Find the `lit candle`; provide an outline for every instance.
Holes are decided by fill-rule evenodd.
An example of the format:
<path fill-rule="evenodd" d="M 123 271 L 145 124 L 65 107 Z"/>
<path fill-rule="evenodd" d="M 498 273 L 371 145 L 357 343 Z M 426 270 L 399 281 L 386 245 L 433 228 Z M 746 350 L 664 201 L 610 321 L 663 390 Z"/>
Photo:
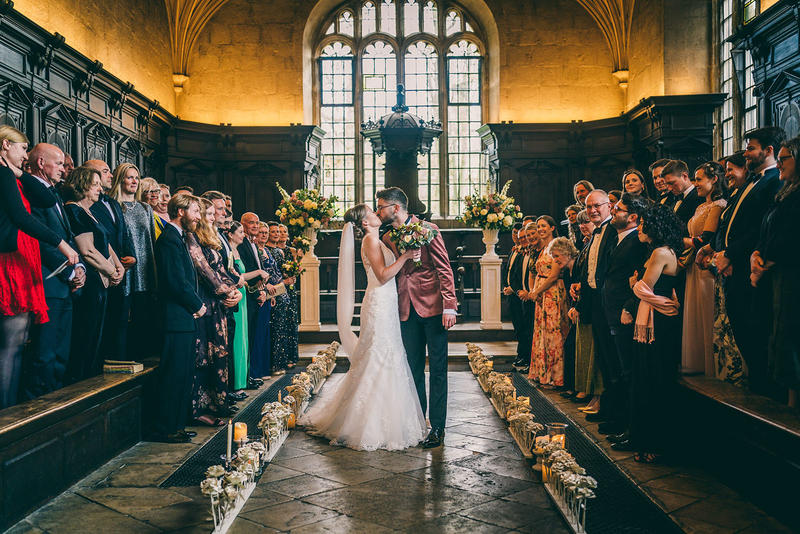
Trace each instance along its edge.
<path fill-rule="evenodd" d="M 227 433 L 227 445 L 226 456 L 227 464 L 230 464 L 231 460 L 232 452 L 233 428 L 232 424 L 232 420 L 229 420 L 228 424 Z"/>
<path fill-rule="evenodd" d="M 279 389 L 278 396 L 278 402 L 282 402 L 282 393 Z"/>
<path fill-rule="evenodd" d="M 517 395 L 516 388 L 513 392 L 513 398 L 515 402 L 517 398 Z"/>
<path fill-rule="evenodd" d="M 559 442 L 562 448 L 564 448 L 565 444 L 565 434 L 561 434 L 557 435 L 553 435 L 550 440 L 553 442 Z"/>
<path fill-rule="evenodd" d="M 247 438 L 247 427 L 246 423 L 240 422 L 236 422 L 234 426 L 234 441 L 239 442 Z"/>
<path fill-rule="evenodd" d="M 486 366 L 491 369 L 493 369 L 493 361 L 487 361 Z"/>
<path fill-rule="evenodd" d="M 290 413 L 287 421 L 287 425 L 288 429 L 294 429 L 296 426 L 296 417 L 294 413 Z"/>

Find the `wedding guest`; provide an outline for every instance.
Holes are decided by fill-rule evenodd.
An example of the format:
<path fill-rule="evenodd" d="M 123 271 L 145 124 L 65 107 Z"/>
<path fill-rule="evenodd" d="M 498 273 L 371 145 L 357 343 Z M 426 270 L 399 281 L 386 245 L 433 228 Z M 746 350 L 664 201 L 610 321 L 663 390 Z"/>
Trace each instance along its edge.
<path fill-rule="evenodd" d="M 222 246 L 213 225 L 216 210 L 210 200 L 200 198 L 201 217 L 194 232 L 186 232 L 185 241 L 199 281 L 198 294 L 207 310 L 205 315 L 197 320 L 197 343 L 195 363 L 195 375 L 191 405 L 193 421 L 208 426 L 220 426 L 226 423 L 219 418 L 233 416 L 227 401 L 228 381 L 229 335 L 226 309 L 236 306 L 243 297 L 236 287 L 236 282 L 227 275 L 219 251 Z"/>
<path fill-rule="evenodd" d="M 515 368 L 519 366 L 527 366 L 529 361 L 529 348 L 523 349 L 521 336 L 525 327 L 521 324 L 524 320 L 522 302 L 517 294 L 522 288 L 522 280 L 523 260 L 524 256 L 523 247 L 520 243 L 519 235 L 522 228 L 522 223 L 516 223 L 512 229 L 512 240 L 514 244 L 510 252 L 503 291 L 503 295 L 508 297 L 510 313 L 517 343 L 517 356 L 512 364 Z M 527 360 L 522 358 L 527 353 Z"/>
<path fill-rule="evenodd" d="M 154 239 L 157 240 L 163 230 L 165 222 L 156 211 L 159 206 L 161 191 L 160 187 L 156 180 L 147 176 L 141 180 L 138 200 L 145 203 L 151 208 L 154 234 Z"/>
<path fill-rule="evenodd" d="M 677 199 L 671 194 L 662 174 L 663 169 L 670 160 L 668 159 L 659 159 L 652 163 L 649 167 L 654 187 L 657 192 L 656 202 L 672 207 Z"/>
<path fill-rule="evenodd" d="M 181 194 L 181 193 L 185 194 L 194 195 L 194 189 L 190 186 L 186 185 L 182 185 L 177 187 L 174 192 L 173 195 Z"/>
<path fill-rule="evenodd" d="M 633 274 L 643 272 L 648 250 L 638 238 L 637 226 L 650 201 L 644 198 L 625 193 L 620 201 L 612 207 L 610 224 L 615 230 L 616 243 L 609 252 L 601 293 L 606 320 L 613 340 L 615 358 L 606 359 L 606 371 L 603 377 L 605 392 L 604 408 L 609 416 L 608 433 L 605 428 L 598 429 L 602 433 L 610 434 L 609 440 L 618 444 L 620 449 L 628 438 L 630 385 L 631 379 L 631 369 L 634 357 L 633 336 L 633 320 L 637 304 L 629 282 Z"/>
<path fill-rule="evenodd" d="M 198 293 L 199 287 L 195 269 L 185 241 L 186 234 L 195 231 L 201 216 L 199 199 L 189 194 L 175 194 L 167 205 L 170 219 L 155 247 L 156 260 L 158 267 L 158 301 L 162 311 L 164 325 L 163 348 L 158 370 L 158 394 L 159 416 L 155 423 L 156 439 L 170 443 L 183 443 L 191 441 L 190 435 L 186 433 L 185 428 L 190 413 L 197 346 L 197 320 L 206 315 L 207 309 Z"/>
<path fill-rule="evenodd" d="M 608 192 L 608 194 L 610 205 L 614 205 L 618 202 L 621 197 L 622 193 L 620 190 L 612 190 Z"/>
<path fill-rule="evenodd" d="M 747 365 L 750 388 L 757 392 L 767 393 L 771 391 L 767 370 L 767 358 L 766 349 L 768 342 L 771 289 L 768 276 L 759 286 L 758 293 L 750 284 L 750 257 L 757 244 L 763 217 L 774 200 L 780 186 L 779 173 L 775 157 L 786 135 L 781 128 L 769 127 L 756 130 L 748 134 L 745 156 L 751 173 L 748 183 L 726 210 L 731 212 L 729 217 L 721 218 L 728 223 L 719 227 L 719 249 L 714 256 L 713 263 L 719 271 L 726 276 L 725 287 L 726 306 L 736 342 Z"/>
<path fill-rule="evenodd" d="M 586 210 L 591 221 L 595 226 L 588 246 L 586 271 L 579 282 L 570 287 L 571 297 L 579 301 L 578 311 L 582 317 L 589 317 L 591 322 L 595 353 L 595 361 L 602 374 L 604 386 L 608 388 L 609 362 L 617 360 L 616 350 L 609 326 L 602 300 L 602 289 L 610 252 L 617 244 L 617 231 L 608 224 L 611 219 L 611 210 L 608 194 L 602 190 L 594 190 L 587 198 Z M 607 422 L 612 416 L 612 404 L 605 401 L 609 391 L 605 389 L 601 398 L 599 412 L 586 415 L 589 422 Z"/>
<path fill-rule="evenodd" d="M 129 304 L 127 318 L 124 325 L 125 331 L 119 333 L 120 339 L 124 336 L 126 345 L 123 359 L 131 360 L 156 353 L 159 349 L 154 343 L 151 334 L 155 327 L 155 274 L 154 251 L 155 233 L 152 208 L 142 200 L 140 184 L 140 173 L 137 167 L 130 163 L 122 163 L 114 170 L 114 180 L 109 196 L 118 202 L 121 207 L 127 233 L 127 238 L 136 261 L 124 279 L 123 293 L 125 302 Z"/>
<path fill-rule="evenodd" d="M 64 174 L 63 178 L 64 180 L 74 171 L 75 167 L 74 161 L 70 154 L 64 153 Z"/>
<path fill-rule="evenodd" d="M 91 212 L 107 233 L 108 242 L 119 258 L 126 271 L 133 267 L 136 261 L 122 209 L 119 203 L 109 195 L 115 179 L 107 163 L 100 160 L 89 160 L 84 165 L 97 170 L 101 173 L 102 192 L 98 201 L 92 204 Z M 126 281 L 108 289 L 106 315 L 100 350 L 102 359 L 119 360 L 127 360 L 127 329 L 131 303 L 130 295 L 125 293 Z"/>
<path fill-rule="evenodd" d="M 100 354 L 107 304 L 107 288 L 118 286 L 123 280 L 124 268 L 108 239 L 108 232 L 95 216 L 91 209 L 100 199 L 102 188 L 101 173 L 91 167 L 77 167 L 60 190 L 66 201 L 65 209 L 79 249 L 87 267 L 86 282 L 80 294 L 73 304 L 73 321 L 70 357 L 66 374 L 72 383 L 101 373 L 103 359 Z"/>
<path fill-rule="evenodd" d="M 670 160 L 664 167 L 661 173 L 667 186 L 672 194 L 676 199 L 673 210 L 680 220 L 687 225 L 689 220 L 694 214 L 697 208 L 703 201 L 698 194 L 694 186 L 689 178 L 688 168 L 685 162 L 681 160 Z M 688 225 L 683 235 L 688 238 Z"/>
<path fill-rule="evenodd" d="M 535 220 L 526 222 L 523 220 L 523 225 L 518 234 L 520 250 L 519 279 L 520 288 L 516 290 L 516 295 L 520 302 L 521 308 L 521 314 L 518 320 L 520 327 L 518 347 L 518 361 L 513 362 L 513 368 L 519 372 L 527 374 L 530 366 L 534 319 L 535 303 L 527 298 L 530 290 L 529 282 L 532 270 L 535 274 L 535 262 L 538 255 Z"/>
<path fill-rule="evenodd" d="M 255 378 L 264 380 L 270 377 L 272 362 L 271 352 L 272 348 L 272 337 L 271 324 L 272 310 L 276 304 L 276 299 L 272 296 L 276 291 L 277 286 L 282 283 L 282 274 L 279 266 L 267 248 L 270 241 L 270 224 L 259 222 L 259 233 L 256 242 L 261 267 L 268 275 L 265 281 L 265 289 L 269 298 L 259 307 L 256 320 L 257 330 L 254 337 L 250 361 L 250 375 Z"/>
<path fill-rule="evenodd" d="M 284 276 L 290 279 L 291 283 L 286 286 L 290 304 L 289 317 L 290 319 L 289 342 L 287 346 L 289 349 L 289 362 L 286 366 L 290 369 L 296 366 L 299 359 L 299 330 L 298 332 L 299 318 L 298 285 L 295 277 L 290 277 L 284 272 Z M 284 262 L 297 260 L 297 250 L 288 246 L 289 237 L 288 228 L 285 224 L 279 224 L 279 240 L 276 247 L 283 252 L 284 258 Z"/>
<path fill-rule="evenodd" d="M 234 313 L 235 325 L 235 337 L 233 343 L 234 377 L 230 381 L 236 393 L 241 394 L 243 389 L 248 387 L 250 349 L 249 318 L 248 308 L 251 301 L 248 295 L 250 291 L 248 284 L 240 288 L 243 298 L 239 301 L 238 310 Z M 227 232 L 228 241 L 232 247 L 229 262 L 233 263 L 237 273 L 249 284 L 256 278 L 265 278 L 266 273 L 259 269 L 245 272 L 245 266 L 240 257 L 240 252 L 246 239 L 244 229 L 241 223 L 234 221 Z M 253 301 L 255 306 L 260 306 L 267 298 L 266 292 L 254 286 L 257 295 Z"/>
<path fill-rule="evenodd" d="M 561 275 L 561 268 L 554 260 L 550 251 L 550 246 L 557 234 L 556 224 L 552 217 L 544 215 L 539 217 L 536 224 L 539 241 L 542 250 L 536 262 L 536 276 L 528 282 L 533 288 L 528 297 L 535 305 L 530 368 L 528 378 L 537 382 L 546 389 L 564 386 L 564 342 L 568 333 L 566 293 Z"/>
<path fill-rule="evenodd" d="M 271 375 L 277 375 L 284 374 L 288 368 L 297 349 L 295 343 L 296 323 L 292 317 L 293 309 L 291 298 L 288 292 L 284 292 L 276 297 L 276 302 L 272 309 L 270 320 L 271 360 Z M 292 278 L 285 278 L 281 267 L 286 260 L 283 250 L 279 248 L 281 237 L 280 223 L 275 222 L 269 222 L 269 237 L 266 248 L 274 263 L 275 272 L 270 276 L 269 281 L 277 285 L 276 280 L 287 288 L 296 281 Z"/>
<path fill-rule="evenodd" d="M 586 198 L 589 194 L 589 193 L 595 189 L 591 182 L 587 180 L 580 180 L 574 184 L 573 191 L 573 195 L 576 203 L 582 207 L 586 206 L 585 205 Z"/>
<path fill-rule="evenodd" d="M 591 325 L 591 306 L 583 300 L 588 299 L 590 295 L 587 291 L 578 301 L 570 296 L 572 306 L 568 312 L 568 316 L 575 325 L 575 373 L 574 388 L 576 392 L 574 398 L 575 402 L 589 402 L 586 406 L 578 409 L 587 413 L 598 413 L 600 396 L 603 392 L 601 376 L 599 366 L 595 365 L 595 357 L 594 344 Z M 578 214 L 577 219 L 583 239 L 582 246 L 575 262 L 569 282 L 569 287 L 581 281 L 586 275 L 589 248 L 588 244 L 592 235 L 595 225 L 590 221 L 585 209 Z M 585 310 L 582 317 L 577 309 L 582 305 Z"/>
<path fill-rule="evenodd" d="M 635 321 L 634 336 L 637 356 L 634 360 L 631 403 L 630 446 L 624 450 L 636 450 L 635 461 L 642 463 L 652 463 L 660 460 L 660 455 L 672 448 L 669 438 L 672 433 L 677 363 L 674 355 L 680 350 L 680 319 L 676 288 L 680 281 L 677 257 L 683 250 L 682 242 L 683 224 L 668 206 L 656 205 L 645 214 L 639 227 L 638 238 L 649 246 L 651 252 L 640 280 L 633 276 L 630 281 L 635 295 L 640 301 Z"/>
<path fill-rule="evenodd" d="M 748 176 L 747 161 L 744 155 L 745 151 L 741 150 L 725 158 L 725 176 L 727 188 L 729 192 L 729 199 L 732 199 L 738 191 L 746 185 Z"/>
<path fill-rule="evenodd" d="M 714 275 L 697 262 L 692 259 L 686 267 L 686 281 L 683 314 L 682 347 L 682 362 L 681 369 L 684 374 L 703 374 L 710 377 L 716 376 L 713 347 L 714 311 Z M 697 209 L 688 223 L 689 236 L 683 239 L 684 249 L 699 250 L 714 239 L 721 214 L 726 206 L 723 168 L 718 162 L 710 161 L 699 166 L 695 171 L 692 181 L 698 194 L 704 201 Z"/>
<path fill-rule="evenodd" d="M 258 236 L 259 218 L 257 214 L 250 212 L 245 212 L 240 219 L 246 235 L 243 241 L 238 247 L 239 256 L 244 267 L 246 273 L 258 272 L 257 276 L 246 277 L 248 284 L 248 335 L 249 351 L 252 351 L 254 336 L 257 329 L 256 322 L 259 307 L 265 301 L 259 298 L 261 291 L 260 287 L 265 278 L 262 273 L 255 242 Z M 246 381 L 246 388 L 251 389 L 257 388 L 260 384 L 252 377 Z M 235 383 L 241 383 L 238 376 Z"/>
<path fill-rule="evenodd" d="M 163 229 L 163 225 L 169 222 L 167 207 L 171 197 L 169 185 L 161 183 L 159 184 L 160 192 L 157 205 L 153 209 L 155 214 L 161 219 L 162 225 L 162 231 Z"/>
<path fill-rule="evenodd" d="M 773 327 L 770 333 L 768 348 L 768 370 L 772 379 L 778 384 L 788 389 L 788 404 L 792 407 L 798 407 L 798 390 L 800 386 L 800 323 L 797 312 L 797 303 L 800 299 L 800 246 L 794 222 L 800 210 L 800 174 L 796 163 L 800 152 L 800 136 L 783 143 L 776 159 L 783 185 L 776 197 L 774 204 L 766 214 L 761 230 L 759 243 L 751 258 L 751 282 L 757 286 L 761 284 L 766 272 L 772 276 L 772 305 Z"/>
<path fill-rule="evenodd" d="M 641 196 L 649 199 L 649 196 L 646 182 L 644 176 L 637 169 L 629 169 L 623 174 L 622 181 L 622 191 L 637 196 Z"/>
<path fill-rule="evenodd" d="M 568 236 L 570 240 L 572 240 L 574 246 L 579 250 L 582 248 L 583 240 L 577 220 L 578 213 L 583 209 L 582 206 L 576 204 L 567 207 L 565 210 L 565 215 L 567 218 Z"/>
<path fill-rule="evenodd" d="M 41 324 L 48 320 L 43 282 L 39 241 L 57 248 L 73 266 L 78 262 L 78 254 L 58 234 L 30 214 L 31 207 L 48 208 L 55 205 L 56 199 L 39 180 L 21 170 L 27 157 L 28 139 L 21 131 L 3 124 L 0 128 L 0 409 L 13 405 L 17 401 L 22 359 L 22 351 L 31 324 Z"/>
<path fill-rule="evenodd" d="M 565 289 L 573 282 L 580 278 L 575 264 L 578 254 L 572 240 L 562 237 L 557 237 L 550 244 L 550 254 L 562 277 L 560 284 L 564 286 L 564 302 L 563 306 L 565 310 L 571 309 L 573 304 Z M 565 319 L 564 324 L 567 332 L 564 337 L 563 365 L 564 373 L 564 391 L 561 395 L 567 398 L 571 398 L 577 393 L 574 389 L 575 384 L 576 332 L 571 326 L 571 322 Z"/>
<path fill-rule="evenodd" d="M 23 373 L 20 398 L 24 400 L 32 399 L 60 388 L 65 384 L 65 375 L 69 360 L 73 317 L 73 293 L 83 287 L 86 279 L 86 269 L 84 263 L 78 263 L 65 269 L 48 279 L 49 275 L 59 269 L 67 259 L 63 252 L 42 240 L 40 246 L 45 297 L 50 321 L 31 327 L 31 341 L 23 362 Z M 48 208 L 31 208 L 31 214 L 52 230 L 72 247 L 76 248 L 74 238 L 65 207 L 56 189 L 62 182 L 65 174 L 64 154 L 57 146 L 40 142 L 31 151 L 28 156 L 33 176 L 39 179 L 55 198 L 55 206 Z"/>

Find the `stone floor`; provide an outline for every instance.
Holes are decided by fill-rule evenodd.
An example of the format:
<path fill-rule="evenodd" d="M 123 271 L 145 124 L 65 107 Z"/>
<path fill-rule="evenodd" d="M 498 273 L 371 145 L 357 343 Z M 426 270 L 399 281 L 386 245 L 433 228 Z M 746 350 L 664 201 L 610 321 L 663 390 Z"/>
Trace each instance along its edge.
<path fill-rule="evenodd" d="M 470 372 L 450 372 L 447 446 L 433 450 L 414 448 L 399 452 L 360 452 L 331 446 L 324 440 L 293 432 L 273 462 L 266 468 L 260 482 L 230 531 L 235 534 L 274 532 L 313 533 L 451 532 L 489 533 L 530 532 L 561 534 L 569 531 Z M 212 432 L 208 429 L 200 429 L 196 444 L 176 445 L 141 443 L 122 454 L 13 527 L 9 533 L 106 533 L 211 532 L 212 527 L 208 503 L 196 487 L 157 488 Z M 342 377 L 334 373 L 330 385 Z"/>
<path fill-rule="evenodd" d="M 612 450 L 605 436 L 597 432 L 598 424 L 586 422 L 584 415 L 576 409 L 581 406 L 561 397 L 557 391 L 539 389 L 547 398 L 583 429 L 584 433 L 596 442 L 610 459 L 634 480 L 645 493 L 687 533 L 714 534 L 740 533 L 744 534 L 791 533 L 790 529 L 765 513 L 734 490 L 722 483 L 701 467 L 683 465 L 679 463 L 641 464 L 634 461 L 632 452 L 620 452 Z"/>

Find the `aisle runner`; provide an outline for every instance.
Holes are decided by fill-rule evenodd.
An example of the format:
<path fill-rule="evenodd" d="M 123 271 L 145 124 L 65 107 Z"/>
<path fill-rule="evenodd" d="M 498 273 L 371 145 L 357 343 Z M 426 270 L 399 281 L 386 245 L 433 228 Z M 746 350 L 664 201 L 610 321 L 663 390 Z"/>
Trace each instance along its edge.
<path fill-rule="evenodd" d="M 163 488 L 168 487 L 177 487 L 198 486 L 206 477 L 206 471 L 210 466 L 225 463 L 221 458 L 226 452 L 227 427 L 223 426 L 214 436 L 199 449 L 159 486 Z M 249 433 L 259 433 L 258 424 L 261 419 L 261 410 L 264 405 L 278 400 L 278 392 L 291 383 L 292 374 L 286 374 L 280 378 L 242 410 L 233 418 L 234 422 L 243 422 L 247 424 Z"/>
<path fill-rule="evenodd" d="M 681 529 L 633 483 L 626 477 L 614 463 L 609 460 L 598 446 L 580 430 L 578 425 L 553 405 L 519 373 L 513 373 L 512 378 L 513 384 L 519 395 L 530 397 L 531 411 L 540 423 L 568 423 L 567 433 L 567 450 L 588 473 L 597 480 L 596 498 L 589 501 L 587 518 L 586 531 L 591 534 L 648 533 L 682 533 Z"/>

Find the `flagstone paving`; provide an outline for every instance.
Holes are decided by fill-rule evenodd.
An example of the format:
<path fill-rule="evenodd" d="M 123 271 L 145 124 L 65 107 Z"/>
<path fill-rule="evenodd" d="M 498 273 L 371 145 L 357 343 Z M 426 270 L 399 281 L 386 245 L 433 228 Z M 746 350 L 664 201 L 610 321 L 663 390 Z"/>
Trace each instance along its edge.
<path fill-rule="evenodd" d="M 557 534 L 570 532 L 508 434 L 471 372 L 450 372 L 446 447 L 430 450 L 415 448 L 393 452 L 385 451 L 363 452 L 329 445 L 325 440 L 294 431 L 262 476 L 256 488 L 229 532 L 236 534 L 281 532 L 302 533 L 382 533 L 386 532 L 443 533 L 471 533 L 539 532 Z M 142 442 L 114 459 L 8 530 L 12 534 L 48 532 L 52 534 L 98 532 L 107 533 L 207 533 L 213 530 L 209 504 L 197 487 L 158 488 L 163 481 L 213 434 L 214 429 L 198 428 L 197 443 L 176 445 Z M 343 375 L 334 373 L 329 384 L 334 384 Z"/>

